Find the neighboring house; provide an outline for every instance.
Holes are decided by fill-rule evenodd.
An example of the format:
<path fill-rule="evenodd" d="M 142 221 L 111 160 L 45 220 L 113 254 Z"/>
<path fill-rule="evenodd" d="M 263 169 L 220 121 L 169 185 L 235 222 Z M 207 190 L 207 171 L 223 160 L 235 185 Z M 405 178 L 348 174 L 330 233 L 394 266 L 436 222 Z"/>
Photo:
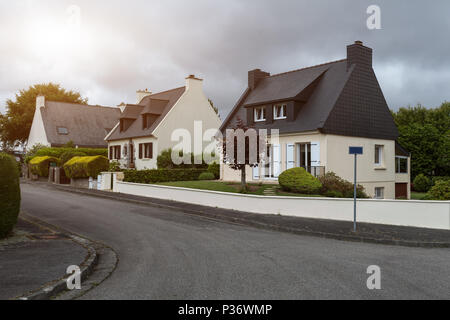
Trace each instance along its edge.
<path fill-rule="evenodd" d="M 61 147 L 72 141 L 76 147 L 91 148 L 106 148 L 107 144 L 104 139 L 107 134 L 112 130 L 121 114 L 120 108 L 114 107 L 110 107 L 94 106 L 70 103 L 47 101 L 44 96 L 38 96 L 36 100 L 36 109 L 27 144 L 28 149 L 37 144 L 54 147 Z"/>
<path fill-rule="evenodd" d="M 249 72 L 248 87 L 220 128 L 224 135 L 227 128 L 233 128 L 238 118 L 256 129 L 275 129 L 279 129 L 280 136 L 278 144 L 269 146 L 269 163 L 261 163 L 259 167 L 247 169 L 247 179 L 254 182 L 275 181 L 282 172 L 293 167 L 303 167 L 316 176 L 331 171 L 349 181 L 353 181 L 353 156 L 349 155 L 349 146 L 364 146 L 364 155 L 358 157 L 358 183 L 364 186 L 370 197 L 390 199 L 410 196 L 410 156 L 396 141 L 399 134 L 372 67 L 372 50 L 358 41 L 347 47 L 347 59 L 333 62 L 275 75 L 271 75 L 258 69 Z M 224 181 L 240 181 L 240 173 L 222 164 L 221 174 Z"/>
<path fill-rule="evenodd" d="M 192 153 L 199 155 L 203 152 L 203 148 L 212 142 L 203 141 L 203 134 L 208 130 L 215 130 L 211 137 L 216 134 L 221 124 L 218 114 L 214 110 L 203 92 L 203 81 L 192 75 L 186 78 L 186 86 L 154 94 L 147 91 L 137 91 L 137 103 L 133 105 L 129 104 L 122 106 L 123 112 L 119 122 L 105 139 L 109 145 L 109 159 L 118 161 L 122 167 L 133 168 L 140 170 L 157 168 L 157 157 L 163 151 L 169 149 L 177 150 L 190 149 L 177 147 L 181 141 L 171 141 L 179 138 L 171 136 L 179 132 L 184 132 L 190 135 L 188 144 Z M 194 124 L 201 125 L 200 129 L 194 130 Z M 202 141 L 195 146 L 194 139 Z"/>

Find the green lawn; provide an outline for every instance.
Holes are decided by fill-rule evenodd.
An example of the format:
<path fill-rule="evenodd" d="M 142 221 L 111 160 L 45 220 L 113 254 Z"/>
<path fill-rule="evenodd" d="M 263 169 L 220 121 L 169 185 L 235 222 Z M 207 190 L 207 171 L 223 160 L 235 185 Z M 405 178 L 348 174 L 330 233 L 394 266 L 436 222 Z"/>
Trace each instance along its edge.
<path fill-rule="evenodd" d="M 178 182 L 173 182 L 157 183 L 160 185 L 188 188 L 195 189 L 217 191 L 224 192 L 239 193 L 241 187 L 240 183 L 225 182 L 219 181 L 176 181 Z M 319 195 L 307 195 L 292 193 L 284 192 L 279 189 L 279 185 L 275 184 L 248 184 L 250 189 L 248 194 L 259 195 L 264 195 L 264 190 L 269 189 L 276 187 L 277 189 L 275 193 L 278 196 L 309 197 L 322 197 Z"/>
<path fill-rule="evenodd" d="M 238 183 L 227 182 L 217 181 L 178 181 L 176 182 L 171 182 L 157 183 L 160 185 L 188 188 L 195 189 L 217 191 L 224 192 L 239 193 L 242 186 Z M 249 194 L 259 195 L 263 195 L 265 189 L 273 187 L 277 185 L 273 185 L 247 184 L 250 188 Z"/>
<path fill-rule="evenodd" d="M 426 195 L 426 193 L 415 192 L 411 192 L 411 199 L 414 200 L 424 200 L 424 199 Z"/>

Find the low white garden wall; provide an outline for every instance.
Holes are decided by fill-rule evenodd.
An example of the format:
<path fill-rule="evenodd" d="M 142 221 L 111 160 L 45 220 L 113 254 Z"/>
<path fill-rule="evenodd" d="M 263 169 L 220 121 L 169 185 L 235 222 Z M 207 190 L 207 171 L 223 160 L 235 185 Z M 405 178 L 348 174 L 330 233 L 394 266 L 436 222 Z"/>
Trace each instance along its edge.
<path fill-rule="evenodd" d="M 248 195 L 218 192 L 163 186 L 129 183 L 117 181 L 114 187 L 115 192 L 176 201 L 220 208 L 263 214 L 276 214 L 301 217 L 349 221 L 353 221 L 353 199 L 317 198 L 275 197 Z M 360 222 L 428 228 L 450 230 L 450 201 L 417 201 L 360 199 L 357 204 L 358 220 Z"/>

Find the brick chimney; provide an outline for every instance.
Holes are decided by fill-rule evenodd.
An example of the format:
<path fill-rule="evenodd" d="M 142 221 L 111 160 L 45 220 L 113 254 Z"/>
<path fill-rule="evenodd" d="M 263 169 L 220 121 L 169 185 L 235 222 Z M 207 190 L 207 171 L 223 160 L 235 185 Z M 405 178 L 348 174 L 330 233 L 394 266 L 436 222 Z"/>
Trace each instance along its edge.
<path fill-rule="evenodd" d="M 137 100 L 136 104 L 140 104 L 141 101 L 146 97 L 153 94 L 151 93 L 153 92 L 149 92 L 148 89 L 144 89 L 146 90 L 138 90 L 136 93 L 136 98 L 137 96 L 136 102 Z"/>
<path fill-rule="evenodd" d="M 355 41 L 355 43 L 351 45 L 347 46 L 347 68 L 351 68 L 351 65 L 355 64 L 360 67 L 365 67 L 372 68 L 373 51 L 371 48 L 364 46 L 362 41 Z"/>
<path fill-rule="evenodd" d="M 259 82 L 264 78 L 270 76 L 270 73 L 265 72 L 260 70 L 261 69 L 256 69 L 248 72 L 248 86 L 251 90 L 255 89 Z"/>
<path fill-rule="evenodd" d="M 189 91 L 198 90 L 200 93 L 203 89 L 203 79 L 198 78 L 194 75 L 192 74 L 187 77 L 186 78 L 186 90 Z"/>
<path fill-rule="evenodd" d="M 43 107 L 45 107 L 45 96 L 41 95 L 38 95 L 36 98 L 36 109 L 38 110 Z"/>

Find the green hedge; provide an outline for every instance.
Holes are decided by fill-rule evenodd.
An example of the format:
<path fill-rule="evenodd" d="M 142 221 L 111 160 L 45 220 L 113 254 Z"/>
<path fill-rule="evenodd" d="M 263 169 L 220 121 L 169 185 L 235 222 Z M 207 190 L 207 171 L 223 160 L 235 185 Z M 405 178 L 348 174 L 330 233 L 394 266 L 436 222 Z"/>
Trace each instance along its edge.
<path fill-rule="evenodd" d="M 4 153 L 0 153 L 0 239 L 8 236 L 16 224 L 20 209 L 21 196 L 20 192 L 19 175 L 17 168 L 16 160 L 12 157 Z"/>
<path fill-rule="evenodd" d="M 70 160 L 64 164 L 63 168 L 67 177 L 72 178 L 85 178 L 92 177 L 96 178 L 101 172 L 108 171 L 109 167 L 109 159 L 103 156 L 92 156 L 90 157 L 74 157 Z"/>
<path fill-rule="evenodd" d="M 303 168 L 295 168 L 284 171 L 279 177 L 279 183 L 284 191 L 306 194 L 317 194 L 320 190 L 322 186 L 318 179 L 317 179 L 309 173 Z"/>
<path fill-rule="evenodd" d="M 48 156 L 44 156 L 42 157 L 36 157 L 32 159 L 29 163 L 29 165 L 31 172 L 32 173 L 41 177 L 48 177 L 49 175 L 49 167 L 51 162 L 58 163 L 60 159 L 53 157 Z"/>
<path fill-rule="evenodd" d="M 191 181 L 198 180 L 200 175 L 206 171 L 203 169 L 156 169 L 152 170 L 141 170 L 143 171 L 130 170 L 124 171 L 125 178 L 124 179 L 125 182 L 149 184 L 162 182 L 183 181 Z"/>
<path fill-rule="evenodd" d="M 201 155 L 194 156 L 191 152 L 186 156 L 191 159 L 191 164 L 185 164 L 175 165 L 172 161 L 172 149 L 163 150 L 157 158 L 157 164 L 158 168 L 163 169 L 208 169 L 208 163 L 207 165 Z M 195 164 L 195 159 L 201 159 L 201 164 Z M 181 150 L 179 153 L 180 157 L 184 156 Z"/>
<path fill-rule="evenodd" d="M 37 157 L 49 156 L 61 159 L 61 158 L 64 153 L 77 152 L 85 154 L 87 156 L 101 156 L 108 157 L 108 149 L 78 148 L 55 148 L 45 147 L 38 150 L 32 154 L 26 157 L 27 164 L 32 158 Z"/>
<path fill-rule="evenodd" d="M 202 172 L 204 173 L 200 174 L 199 178 L 197 179 L 205 181 L 208 180 L 216 180 L 215 175 L 213 173 L 209 172 Z"/>

